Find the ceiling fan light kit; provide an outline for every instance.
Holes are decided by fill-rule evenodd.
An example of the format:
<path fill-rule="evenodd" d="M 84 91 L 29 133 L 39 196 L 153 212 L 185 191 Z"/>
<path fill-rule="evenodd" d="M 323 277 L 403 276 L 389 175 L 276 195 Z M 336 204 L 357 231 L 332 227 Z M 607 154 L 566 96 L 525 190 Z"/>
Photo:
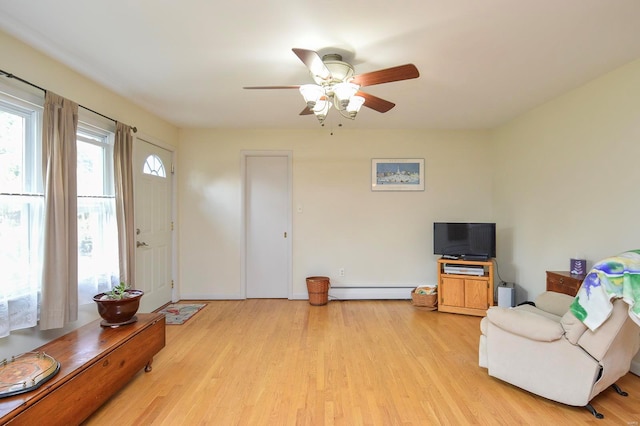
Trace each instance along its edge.
<path fill-rule="evenodd" d="M 311 110 L 320 122 L 323 123 L 330 108 L 334 106 L 344 118 L 354 119 L 366 99 L 356 95 L 360 87 L 354 83 L 342 82 L 335 83 L 332 81 L 329 82 L 324 82 L 320 85 L 314 84 L 301 85 L 299 90 L 307 104 L 307 108 Z"/>
<path fill-rule="evenodd" d="M 314 114 L 322 125 L 330 108 L 334 107 L 343 117 L 354 120 L 363 105 L 382 113 L 386 112 L 395 106 L 393 103 L 359 91 L 361 87 L 416 78 L 420 75 L 417 69 L 413 64 L 404 65 L 354 76 L 354 69 L 352 65 L 343 61 L 340 54 L 326 54 L 321 59 L 317 52 L 304 49 L 294 48 L 293 51 L 307 67 L 315 84 L 308 84 L 297 86 L 267 86 L 245 87 L 245 89 L 273 89 L 298 88 L 307 106 L 299 115 L 305 115 Z"/>

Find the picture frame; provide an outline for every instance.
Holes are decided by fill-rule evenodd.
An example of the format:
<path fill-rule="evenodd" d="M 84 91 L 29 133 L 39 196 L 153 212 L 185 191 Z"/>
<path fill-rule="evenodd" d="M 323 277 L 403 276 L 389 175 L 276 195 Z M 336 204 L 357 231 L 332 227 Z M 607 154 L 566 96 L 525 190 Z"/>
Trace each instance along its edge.
<path fill-rule="evenodd" d="M 371 170 L 371 191 L 424 191 L 425 187 L 424 176 L 424 158 L 410 158 L 408 159 L 372 159 Z"/>

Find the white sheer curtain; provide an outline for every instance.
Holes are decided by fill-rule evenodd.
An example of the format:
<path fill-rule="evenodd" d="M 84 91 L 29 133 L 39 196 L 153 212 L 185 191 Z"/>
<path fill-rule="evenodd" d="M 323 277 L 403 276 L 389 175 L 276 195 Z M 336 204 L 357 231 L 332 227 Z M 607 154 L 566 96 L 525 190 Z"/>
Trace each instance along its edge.
<path fill-rule="evenodd" d="M 93 304 L 92 297 L 99 293 L 109 291 L 120 281 L 118 259 L 118 234 L 113 179 L 113 141 L 111 137 L 115 129 L 110 127 L 107 129 L 95 124 L 83 122 L 82 111 L 77 136 L 77 150 L 78 238 L 78 305 Z"/>
<path fill-rule="evenodd" d="M 92 297 L 97 294 L 111 290 L 119 281 L 118 248 L 117 228 L 115 213 L 115 201 L 113 197 L 80 197 L 78 199 L 78 216 L 80 237 L 78 255 L 78 305 L 93 303 Z"/>
<path fill-rule="evenodd" d="M 42 285 L 42 301 L 40 323 L 40 329 L 44 330 L 63 327 L 66 323 L 77 320 L 78 302 L 77 183 L 76 179 L 77 169 L 76 137 L 78 122 L 78 104 L 47 91 L 44 105 L 42 142 L 43 176 L 45 185 L 44 230 L 44 247 Z"/>
<path fill-rule="evenodd" d="M 3 251 L 0 257 L 0 269 L 3 275 L 3 282 L 0 286 L 0 337 L 8 336 L 10 331 L 36 326 L 38 314 L 38 292 L 40 288 L 41 274 L 42 244 L 42 218 L 43 196 L 21 194 L 19 195 L 3 195 L 2 229 L 0 233 L 4 242 L 12 244 L 12 250 Z"/>

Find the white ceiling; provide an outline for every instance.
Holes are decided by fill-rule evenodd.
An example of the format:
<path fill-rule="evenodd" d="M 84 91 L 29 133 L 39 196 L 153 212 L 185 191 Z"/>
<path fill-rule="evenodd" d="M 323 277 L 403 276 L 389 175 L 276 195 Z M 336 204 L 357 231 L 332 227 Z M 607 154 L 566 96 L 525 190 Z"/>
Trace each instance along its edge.
<path fill-rule="evenodd" d="M 409 63 L 415 63 L 421 74 L 418 79 L 366 87 L 367 92 L 398 104 L 384 115 L 364 107 L 355 121 L 340 119 L 333 110 L 326 122 L 352 128 L 492 128 L 577 86 L 640 57 L 640 0 L 345 0 L 249 0 L 243 1 L 171 0 L 3 0 L 0 4 L 0 28 L 152 112 L 181 127 L 268 128 L 318 128 L 315 116 L 298 116 L 305 105 L 297 90 L 242 90 L 243 86 L 294 85 L 312 82 L 306 68 L 290 49 L 296 47 L 327 53 L 336 50 L 355 66 L 357 74 Z"/>

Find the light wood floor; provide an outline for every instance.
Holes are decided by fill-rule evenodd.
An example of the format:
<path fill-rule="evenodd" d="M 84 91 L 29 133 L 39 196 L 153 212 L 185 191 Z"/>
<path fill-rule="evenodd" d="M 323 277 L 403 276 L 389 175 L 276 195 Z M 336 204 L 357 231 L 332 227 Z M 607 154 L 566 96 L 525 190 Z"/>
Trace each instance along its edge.
<path fill-rule="evenodd" d="M 640 378 L 630 373 L 617 383 L 631 395 L 625 398 L 608 389 L 591 401 L 606 418 L 599 421 L 584 409 L 561 405 L 528 393 L 491 377 L 478 364 L 479 317 L 417 310 L 407 301 L 333 301 L 322 307 L 311 306 L 305 301 L 256 299 L 241 301 L 213 301 L 183 326 L 166 326 L 167 345 L 154 359 L 152 372 L 139 374 L 87 421 L 87 425 L 166 425 L 427 425 L 431 424 L 530 425 L 596 424 L 637 425 L 640 421 Z"/>

